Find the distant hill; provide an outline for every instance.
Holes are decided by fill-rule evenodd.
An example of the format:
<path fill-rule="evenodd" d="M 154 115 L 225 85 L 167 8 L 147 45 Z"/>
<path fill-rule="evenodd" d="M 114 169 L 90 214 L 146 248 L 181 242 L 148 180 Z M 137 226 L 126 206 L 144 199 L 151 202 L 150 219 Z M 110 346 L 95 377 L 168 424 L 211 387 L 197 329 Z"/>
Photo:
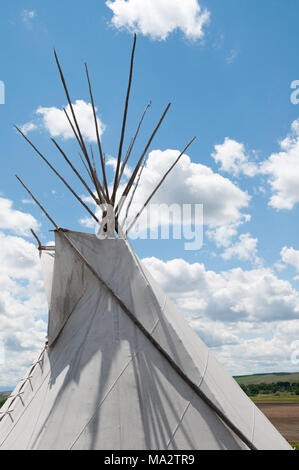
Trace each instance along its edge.
<path fill-rule="evenodd" d="M 0 393 L 4 392 L 11 391 L 16 387 L 12 386 L 8 386 L 10 385 L 4 387 L 0 387 Z"/>
<path fill-rule="evenodd" d="M 234 377 L 236 381 L 240 384 L 248 385 L 251 384 L 269 383 L 286 382 L 299 382 L 299 372 L 295 373 L 285 372 L 279 372 L 277 373 L 255 374 L 251 375 L 239 376 Z"/>

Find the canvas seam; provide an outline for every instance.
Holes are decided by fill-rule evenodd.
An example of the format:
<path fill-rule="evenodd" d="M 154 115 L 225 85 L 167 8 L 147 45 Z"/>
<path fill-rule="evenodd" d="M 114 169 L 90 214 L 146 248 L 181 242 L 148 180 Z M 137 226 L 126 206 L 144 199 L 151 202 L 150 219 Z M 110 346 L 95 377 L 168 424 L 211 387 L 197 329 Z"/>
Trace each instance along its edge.
<path fill-rule="evenodd" d="M 111 385 L 105 396 L 104 396 L 102 400 L 98 405 L 95 411 L 92 415 L 91 417 L 81 430 L 80 432 L 73 442 L 70 447 L 71 450 L 73 447 L 79 439 L 87 427 L 93 419 L 95 415 L 104 402 L 108 397 L 116 385 L 120 378 L 124 373 L 129 366 L 138 355 L 141 351 L 137 351 L 134 355 L 133 353 L 132 356 L 128 362 L 115 380 Z M 159 322 L 159 320 L 158 320 L 151 331 L 151 335 L 153 333 Z"/>
<path fill-rule="evenodd" d="M 102 285 L 110 292 L 121 308 L 139 329 L 143 334 L 146 337 L 150 340 L 155 347 L 171 366 L 191 388 L 216 414 L 246 445 L 253 450 L 257 450 L 256 448 L 243 433 L 208 397 L 205 393 L 201 391 L 198 387 L 184 372 L 174 361 L 172 358 L 150 334 L 142 324 L 130 310 L 126 306 L 124 303 L 113 291 L 100 277 L 95 269 L 91 266 L 78 249 L 67 236 L 65 232 L 61 231 L 62 234 L 79 257 L 86 265 L 100 283 Z"/>

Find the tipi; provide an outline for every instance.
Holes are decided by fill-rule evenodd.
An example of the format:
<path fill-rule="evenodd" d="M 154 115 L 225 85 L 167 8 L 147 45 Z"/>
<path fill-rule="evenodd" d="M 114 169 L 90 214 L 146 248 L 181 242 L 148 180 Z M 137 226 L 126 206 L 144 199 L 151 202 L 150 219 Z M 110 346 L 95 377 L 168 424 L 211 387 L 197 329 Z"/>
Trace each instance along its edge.
<path fill-rule="evenodd" d="M 57 56 L 57 62 L 69 102 L 72 116 L 66 113 L 86 162 L 88 173 L 95 187 L 95 194 L 55 141 L 54 142 L 76 174 L 103 209 L 102 234 L 110 234 L 106 238 L 59 228 L 35 197 L 22 183 L 55 227 L 55 247 L 42 246 L 37 237 L 49 307 L 48 341 L 42 353 L 2 408 L 0 416 L 0 449 L 149 449 L 193 449 L 292 449 L 286 441 L 225 371 L 149 274 L 124 237 L 114 237 L 114 231 L 123 234 L 120 219 L 121 204 L 116 205 L 116 191 L 134 144 L 133 138 L 125 159 L 121 160 L 135 49 L 135 37 L 131 60 L 130 74 L 118 158 L 113 187 L 109 194 L 105 171 L 105 161 L 95 120 L 102 171 L 101 183 L 93 156 L 88 153 L 77 122 Z M 141 156 L 123 195 L 131 195 L 139 180 L 147 150 L 168 108 L 168 106 Z M 28 139 L 24 136 L 37 152 L 74 194 L 84 206 L 83 201 Z M 115 227 L 111 223 L 109 206 L 115 216 Z M 94 107 L 90 83 L 88 76 L 91 99 Z"/>

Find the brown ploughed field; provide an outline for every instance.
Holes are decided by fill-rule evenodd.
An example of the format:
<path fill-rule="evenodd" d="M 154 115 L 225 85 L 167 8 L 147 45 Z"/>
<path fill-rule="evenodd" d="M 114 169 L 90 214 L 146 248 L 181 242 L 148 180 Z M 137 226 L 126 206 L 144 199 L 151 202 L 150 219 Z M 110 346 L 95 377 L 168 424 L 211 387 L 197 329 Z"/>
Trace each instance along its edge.
<path fill-rule="evenodd" d="M 286 439 L 285 440 L 299 442 L 299 403 L 291 403 L 269 402 L 261 402 L 256 404 L 258 407 L 267 417 L 272 423 Z"/>

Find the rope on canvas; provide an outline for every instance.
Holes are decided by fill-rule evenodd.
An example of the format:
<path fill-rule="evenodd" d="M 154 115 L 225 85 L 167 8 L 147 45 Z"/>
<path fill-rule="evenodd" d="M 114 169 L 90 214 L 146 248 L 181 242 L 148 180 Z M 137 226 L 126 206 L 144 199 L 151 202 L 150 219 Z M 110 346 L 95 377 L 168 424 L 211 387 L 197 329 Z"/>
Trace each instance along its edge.
<path fill-rule="evenodd" d="M 69 245 L 88 268 L 100 283 L 102 285 L 107 289 L 115 300 L 126 314 L 134 323 L 143 334 L 155 347 L 167 361 L 171 366 L 191 388 L 217 415 L 246 445 L 250 450 L 257 450 L 253 443 L 244 435 L 242 431 L 238 429 L 235 425 L 204 393 L 184 372 L 175 362 L 171 357 L 160 345 L 144 327 L 141 323 L 129 309 L 125 305 L 122 301 L 100 277 L 98 274 L 68 237 L 66 229 L 57 229 L 56 231 L 62 235 Z"/>

